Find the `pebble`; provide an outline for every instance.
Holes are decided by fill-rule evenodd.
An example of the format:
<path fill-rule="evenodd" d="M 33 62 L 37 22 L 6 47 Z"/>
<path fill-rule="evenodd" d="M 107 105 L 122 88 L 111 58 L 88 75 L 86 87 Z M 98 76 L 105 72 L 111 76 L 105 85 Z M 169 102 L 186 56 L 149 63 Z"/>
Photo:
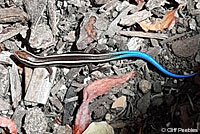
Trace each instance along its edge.
<path fill-rule="evenodd" d="M 159 106 L 163 103 L 164 99 L 163 101 L 163 96 L 159 94 L 157 94 L 151 97 L 151 105 L 154 106 Z"/>
<path fill-rule="evenodd" d="M 105 120 L 108 122 L 112 121 L 111 120 L 111 116 L 112 118 L 111 114 L 107 113 L 105 116 Z"/>
<path fill-rule="evenodd" d="M 116 12 L 115 10 L 112 14 L 113 18 L 116 18 L 118 14 L 117 10 Z"/>
<path fill-rule="evenodd" d="M 151 92 L 147 92 L 149 93 L 144 94 L 144 96 L 139 99 L 137 103 L 137 107 L 140 112 L 144 114 L 145 112 L 146 114 L 147 109 L 148 109 L 150 104 Z"/>
<path fill-rule="evenodd" d="M 200 63 L 200 51 L 199 51 L 196 56 L 195 59 L 195 61 Z"/>
<path fill-rule="evenodd" d="M 196 19 L 192 19 L 190 20 L 189 21 L 189 25 L 190 29 L 195 30 L 196 30 L 197 24 L 195 20 Z"/>
<path fill-rule="evenodd" d="M 180 25 L 177 29 L 178 34 L 179 33 L 183 33 L 186 32 L 187 29 L 184 27 L 180 27 Z"/>
<path fill-rule="evenodd" d="M 169 60 L 169 58 L 166 54 L 164 57 L 165 60 Z"/>
<path fill-rule="evenodd" d="M 117 8 L 116 6 L 116 10 L 119 12 L 122 11 L 122 10 L 130 5 L 130 3 L 126 1 L 125 1 L 121 3 L 118 3 Z"/>
<path fill-rule="evenodd" d="M 161 88 L 161 82 L 154 82 L 153 84 L 153 88 L 154 92 L 159 93 L 162 91 Z"/>
<path fill-rule="evenodd" d="M 197 25 L 200 26 L 200 14 L 197 14 L 196 17 Z"/>
<path fill-rule="evenodd" d="M 98 40 L 98 44 L 106 44 L 107 43 L 107 39 L 106 38 L 102 38 Z"/>
<path fill-rule="evenodd" d="M 172 45 L 172 49 L 174 53 L 178 56 L 184 57 L 188 57 L 193 55 L 197 53 L 198 49 L 198 47 L 200 39 L 200 37 L 199 39 L 200 35 L 197 35 L 186 39 L 175 41 Z"/>
<path fill-rule="evenodd" d="M 116 40 L 110 38 L 108 41 L 107 45 L 111 47 L 114 47 L 117 42 Z"/>
<path fill-rule="evenodd" d="M 174 82 L 176 85 L 178 83 L 177 79 L 174 79 L 173 83 Z"/>
<path fill-rule="evenodd" d="M 139 83 L 139 87 L 143 93 L 146 93 L 150 90 L 152 85 L 149 81 L 145 80 L 141 80 Z"/>
<path fill-rule="evenodd" d="M 43 112 L 38 108 L 32 108 L 30 109 L 29 109 L 25 117 L 25 122 L 24 129 L 26 132 L 26 134 L 31 134 L 36 133 L 34 134 L 38 133 L 41 134 L 46 132 L 47 126 L 46 118 Z"/>
<path fill-rule="evenodd" d="M 75 31 L 70 31 L 72 32 L 69 32 L 67 36 L 64 36 L 63 40 L 65 41 L 74 42 L 76 37 L 75 36 Z"/>
<path fill-rule="evenodd" d="M 72 134 L 72 128 L 68 125 L 67 124 L 64 126 L 55 126 L 54 131 L 53 133 L 56 134 L 56 133 L 59 134 Z"/>
<path fill-rule="evenodd" d="M 142 46 L 146 45 L 142 42 L 144 42 L 144 39 L 136 37 L 132 37 L 127 44 L 129 50 L 139 50 Z"/>

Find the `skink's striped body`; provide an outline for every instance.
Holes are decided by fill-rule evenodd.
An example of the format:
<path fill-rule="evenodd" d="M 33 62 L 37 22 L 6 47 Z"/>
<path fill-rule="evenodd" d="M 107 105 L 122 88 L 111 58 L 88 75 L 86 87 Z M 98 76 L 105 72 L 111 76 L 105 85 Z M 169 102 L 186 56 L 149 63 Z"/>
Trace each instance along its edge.
<path fill-rule="evenodd" d="M 159 63 L 150 56 L 145 53 L 138 51 L 124 51 L 111 53 L 103 54 L 96 54 L 76 53 L 71 53 L 59 55 L 54 55 L 50 56 L 42 57 L 37 56 L 25 51 L 15 51 L 14 54 L 17 59 L 28 66 L 33 67 L 38 67 L 57 66 L 62 66 L 73 67 L 83 65 L 89 63 L 99 63 L 104 62 L 121 59 L 126 58 L 135 57 L 143 59 L 151 63 L 152 64 L 159 70 L 165 74 L 172 77 L 179 78 L 185 78 L 194 76 L 196 73 L 191 74 L 187 75 L 180 75 L 172 73 L 163 68 Z"/>

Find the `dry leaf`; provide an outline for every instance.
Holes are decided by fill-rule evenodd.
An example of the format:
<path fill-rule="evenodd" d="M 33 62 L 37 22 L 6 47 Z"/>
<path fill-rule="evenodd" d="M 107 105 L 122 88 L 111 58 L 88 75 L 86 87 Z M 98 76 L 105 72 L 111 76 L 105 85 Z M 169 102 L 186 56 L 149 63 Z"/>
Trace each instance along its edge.
<path fill-rule="evenodd" d="M 126 96 L 122 96 L 118 98 L 117 98 L 113 104 L 112 103 L 112 108 L 119 108 L 120 107 L 125 108 L 126 106 Z"/>
<path fill-rule="evenodd" d="M 90 102 L 86 101 L 82 103 L 80 107 L 76 116 L 75 125 L 73 127 L 73 134 L 82 134 L 82 133 L 88 126 L 90 122 L 90 114 L 89 107 L 89 103 Z"/>
<path fill-rule="evenodd" d="M 93 24 L 95 23 L 96 19 L 96 17 L 95 16 L 91 16 L 88 23 L 85 27 L 85 29 L 87 32 L 89 36 L 88 42 L 92 42 L 96 37 L 96 33 L 97 34 L 94 28 Z"/>
<path fill-rule="evenodd" d="M 183 6 L 185 5 L 182 4 L 178 6 L 179 7 L 171 11 L 168 11 L 164 17 L 161 21 L 156 21 L 153 23 L 148 19 L 139 23 L 139 24 L 142 28 L 143 30 L 147 32 L 147 31 L 151 30 L 152 31 L 158 31 L 158 30 L 162 31 L 167 28 L 169 28 L 172 23 L 176 20 L 176 17 L 174 15 L 177 10 Z"/>
<path fill-rule="evenodd" d="M 90 122 L 90 118 L 89 103 L 91 101 L 95 98 L 101 95 L 102 95 L 108 91 L 113 87 L 119 86 L 121 84 L 125 82 L 129 79 L 135 75 L 135 72 L 131 72 L 124 75 L 118 76 L 114 76 L 109 78 L 105 78 L 101 80 L 97 80 L 89 84 L 88 85 L 84 90 L 83 93 L 83 102 L 80 107 L 76 116 L 75 124 L 73 127 L 73 134 L 82 134 L 82 133 L 88 126 Z"/>
<path fill-rule="evenodd" d="M 124 75 L 118 76 L 114 76 L 109 78 L 105 78 L 101 80 L 97 80 L 89 84 L 84 90 L 84 101 L 86 100 L 91 101 L 95 98 L 106 93 L 106 92 L 111 89 L 109 88 L 115 87 L 127 81 L 127 80 L 135 75 L 135 72 L 132 72 L 128 73 Z"/>
<path fill-rule="evenodd" d="M 16 123 L 12 120 L 2 116 L 0 116 L 0 127 L 7 127 L 9 130 L 11 134 L 17 134 L 17 130 Z"/>
<path fill-rule="evenodd" d="M 135 0 L 137 3 L 141 2 L 142 3 L 145 1 L 143 0 Z"/>

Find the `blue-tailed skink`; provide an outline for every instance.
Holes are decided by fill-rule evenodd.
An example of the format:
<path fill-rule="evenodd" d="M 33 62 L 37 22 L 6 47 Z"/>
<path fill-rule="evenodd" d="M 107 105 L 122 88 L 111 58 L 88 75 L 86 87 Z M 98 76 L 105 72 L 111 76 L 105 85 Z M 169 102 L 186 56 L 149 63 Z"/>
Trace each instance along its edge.
<path fill-rule="evenodd" d="M 172 73 L 168 71 L 164 68 L 154 59 L 149 55 L 145 53 L 138 51 L 123 51 L 110 53 L 102 54 L 97 54 L 77 53 L 71 53 L 56 55 L 47 56 L 43 57 L 37 56 L 33 54 L 23 50 L 19 50 L 14 52 L 14 56 L 21 62 L 26 65 L 32 67 L 39 67 L 58 66 L 76 67 L 78 66 L 90 63 L 99 63 L 106 62 L 114 60 L 117 60 L 121 59 L 134 57 L 143 59 L 151 63 L 152 64 L 159 70 L 163 73 L 171 77 L 180 78 L 187 78 L 196 75 L 196 73 L 185 75 L 181 75 Z"/>

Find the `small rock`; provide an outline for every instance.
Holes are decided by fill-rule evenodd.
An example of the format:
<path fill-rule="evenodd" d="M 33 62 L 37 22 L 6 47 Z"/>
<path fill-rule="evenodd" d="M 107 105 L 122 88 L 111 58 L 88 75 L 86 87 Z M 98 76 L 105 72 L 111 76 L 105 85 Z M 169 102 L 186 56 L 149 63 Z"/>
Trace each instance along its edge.
<path fill-rule="evenodd" d="M 183 33 L 186 32 L 187 29 L 184 27 L 180 27 L 180 25 L 177 29 L 178 34 L 179 33 Z"/>
<path fill-rule="evenodd" d="M 197 25 L 200 26 L 200 14 L 197 14 L 196 17 Z"/>
<path fill-rule="evenodd" d="M 112 14 L 113 18 L 116 18 L 118 14 L 117 10 L 116 12 L 115 10 Z"/>
<path fill-rule="evenodd" d="M 147 54 L 148 54 L 154 58 L 160 54 L 162 50 L 160 46 L 155 46 L 157 47 L 150 47 L 148 51 L 147 50 Z"/>
<path fill-rule="evenodd" d="M 137 67 L 140 68 L 144 68 L 146 66 L 146 62 L 143 60 L 139 59 L 134 62 Z"/>
<path fill-rule="evenodd" d="M 144 39 L 136 37 L 132 37 L 127 44 L 129 50 L 138 50 L 145 45 L 144 43 Z"/>
<path fill-rule="evenodd" d="M 161 92 L 161 82 L 154 82 L 153 84 L 153 88 L 154 92 L 159 93 Z"/>
<path fill-rule="evenodd" d="M 146 6 L 147 6 L 149 10 L 151 10 L 157 7 L 163 7 L 161 6 L 166 5 L 164 4 L 168 2 L 165 0 L 148 0 L 147 4 L 146 2 Z"/>
<path fill-rule="evenodd" d="M 105 117 L 105 120 L 108 122 L 112 121 L 111 120 L 111 114 L 107 113 Z"/>
<path fill-rule="evenodd" d="M 195 59 L 195 61 L 200 63 L 200 51 L 199 51 L 196 56 Z"/>
<path fill-rule="evenodd" d="M 38 108 L 31 108 L 26 115 L 25 119 L 25 123 L 24 128 L 27 134 L 36 134 L 36 133 L 40 134 L 44 134 L 46 132 L 47 126 L 46 118 L 43 112 Z"/>
<path fill-rule="evenodd" d="M 154 106 L 160 106 L 163 102 L 164 101 L 162 95 L 154 95 L 151 100 L 151 105 Z"/>
<path fill-rule="evenodd" d="M 70 126 L 68 125 L 64 126 L 55 126 L 54 131 L 53 133 L 56 134 L 72 134 L 72 130 Z"/>
<path fill-rule="evenodd" d="M 118 12 L 122 11 L 122 10 L 130 5 L 130 3 L 126 1 L 121 2 L 123 3 L 118 3 L 116 9 Z"/>
<path fill-rule="evenodd" d="M 103 44 L 98 44 L 96 48 L 97 50 L 101 51 L 105 50 L 109 50 L 107 45 Z"/>
<path fill-rule="evenodd" d="M 145 80 L 141 80 L 139 83 L 139 87 L 142 91 L 143 93 L 147 93 L 151 88 L 151 83 L 149 81 Z"/>
<path fill-rule="evenodd" d="M 95 0 L 93 1 L 95 5 L 103 5 L 107 3 L 107 0 Z"/>
<path fill-rule="evenodd" d="M 196 35 L 196 36 L 182 40 L 179 40 L 173 43 L 172 45 L 172 49 L 175 54 L 182 57 L 188 57 L 193 55 L 197 53 L 198 49 L 198 47 L 200 39 L 200 37 L 199 39 L 200 35 Z"/>
<path fill-rule="evenodd" d="M 64 36 L 63 40 L 65 41 L 74 42 L 75 40 L 75 31 L 70 31 L 72 32 L 69 32 L 67 36 Z"/>
<path fill-rule="evenodd" d="M 138 100 L 137 105 L 138 110 L 144 114 L 144 112 L 145 114 L 150 104 L 150 97 L 151 99 L 150 95 L 151 97 L 151 92 L 147 92 L 149 93 L 144 94 L 144 96 Z"/>
<path fill-rule="evenodd" d="M 32 29 L 31 31 L 31 35 L 29 40 L 31 47 L 39 49 L 40 48 L 49 48 L 54 39 L 53 36 L 52 32 L 49 26 L 44 24 L 39 24 L 36 29 Z"/>
<path fill-rule="evenodd" d="M 106 44 L 107 43 L 107 39 L 106 38 L 102 38 L 98 40 L 98 44 Z"/>
<path fill-rule="evenodd" d="M 178 83 L 177 79 L 174 79 L 173 83 L 174 81 L 174 84 L 176 84 Z"/>
<path fill-rule="evenodd" d="M 114 47 L 117 41 L 111 38 L 109 38 L 107 45 L 111 47 Z"/>
<path fill-rule="evenodd" d="M 157 39 L 150 39 L 151 43 L 153 47 L 158 47 L 159 45 L 159 43 Z"/>
<path fill-rule="evenodd" d="M 103 121 L 101 122 L 92 122 L 88 127 L 83 133 L 84 134 L 114 134 L 114 130 L 113 130 L 112 126 L 110 126 L 107 122 Z"/>
<path fill-rule="evenodd" d="M 196 30 L 197 25 L 195 19 L 191 19 L 189 22 L 189 25 L 190 29 L 195 30 Z"/>
<path fill-rule="evenodd" d="M 200 9 L 200 1 L 198 0 L 198 3 L 196 5 L 197 9 Z"/>

